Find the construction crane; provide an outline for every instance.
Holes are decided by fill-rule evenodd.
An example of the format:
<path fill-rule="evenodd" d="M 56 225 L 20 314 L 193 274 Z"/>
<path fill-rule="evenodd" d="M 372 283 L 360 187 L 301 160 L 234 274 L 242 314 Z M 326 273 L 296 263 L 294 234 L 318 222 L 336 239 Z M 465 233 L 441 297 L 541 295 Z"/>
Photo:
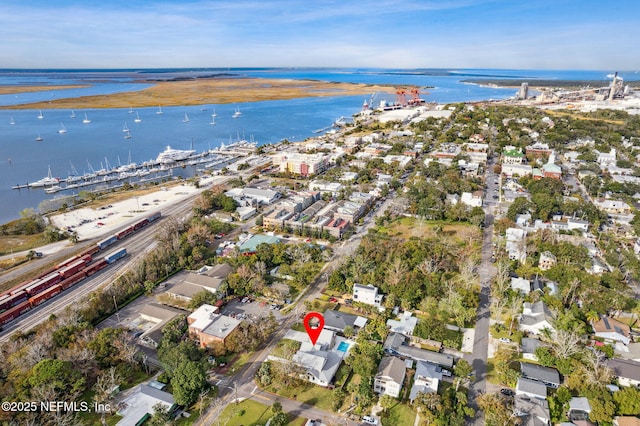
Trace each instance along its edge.
<path fill-rule="evenodd" d="M 420 98 L 421 93 L 419 88 L 414 88 L 410 90 L 411 95 L 411 99 L 407 102 L 411 105 L 418 105 L 423 104 L 426 102 L 425 100 Z M 428 92 L 423 93 L 428 95 Z"/>
<path fill-rule="evenodd" d="M 396 103 L 401 106 L 403 106 L 407 105 L 406 94 L 407 92 L 405 88 L 398 88 L 396 91 Z"/>

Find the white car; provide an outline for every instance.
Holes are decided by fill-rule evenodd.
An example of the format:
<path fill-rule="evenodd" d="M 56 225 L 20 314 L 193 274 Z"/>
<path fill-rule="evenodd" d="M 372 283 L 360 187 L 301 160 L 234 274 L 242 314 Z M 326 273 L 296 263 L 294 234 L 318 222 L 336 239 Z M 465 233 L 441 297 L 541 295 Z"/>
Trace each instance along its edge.
<path fill-rule="evenodd" d="M 364 416 L 362 419 L 363 422 L 367 424 L 374 425 L 378 425 L 378 420 L 375 418 L 371 416 Z"/>
<path fill-rule="evenodd" d="M 500 343 L 511 343 L 511 339 L 503 337 L 502 337 L 498 339 Z"/>

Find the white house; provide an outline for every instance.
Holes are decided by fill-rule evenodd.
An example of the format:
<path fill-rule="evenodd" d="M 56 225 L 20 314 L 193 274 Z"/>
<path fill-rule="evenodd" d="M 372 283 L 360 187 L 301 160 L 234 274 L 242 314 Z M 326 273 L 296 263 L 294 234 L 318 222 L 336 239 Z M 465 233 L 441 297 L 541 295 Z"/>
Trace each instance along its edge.
<path fill-rule="evenodd" d="M 551 323 L 551 313 L 545 304 L 541 301 L 534 303 L 525 302 L 523 305 L 523 312 L 519 320 L 520 326 L 519 325 L 520 330 L 538 335 L 541 334 L 544 329 L 548 329 L 551 333 L 555 333 L 555 330 Z"/>
<path fill-rule="evenodd" d="M 366 304 L 381 307 L 381 302 L 383 298 L 383 295 L 378 293 L 378 288 L 374 286 L 370 285 L 365 286 L 360 284 L 354 284 L 352 297 L 355 302 L 365 303 Z"/>
<path fill-rule="evenodd" d="M 531 290 L 531 284 L 530 280 L 518 277 L 512 277 L 511 280 L 511 289 L 515 291 L 519 291 L 524 294 L 529 294 Z"/>
<path fill-rule="evenodd" d="M 439 383 L 443 376 L 441 367 L 428 362 L 418 361 L 416 366 L 416 370 L 414 378 L 414 383 L 410 392 L 410 401 L 413 402 L 417 396 L 417 394 L 421 392 L 426 393 L 436 393 L 438 389 Z"/>
<path fill-rule="evenodd" d="M 508 228 L 506 231 L 506 248 L 510 260 L 517 260 L 523 263 L 526 258 L 526 245 L 525 243 L 526 231 L 522 229 L 516 228 Z"/>
<path fill-rule="evenodd" d="M 477 191 L 473 193 L 469 192 L 464 192 L 461 194 L 460 201 L 461 203 L 471 207 L 482 207 L 483 202 L 482 195 L 482 191 Z"/>
<path fill-rule="evenodd" d="M 406 373 L 405 362 L 396 357 L 392 356 L 386 356 L 388 357 L 383 357 L 379 365 L 378 371 L 374 379 L 374 391 L 381 395 L 389 395 L 398 399 Z"/>
<path fill-rule="evenodd" d="M 625 360 L 617 358 L 606 360 L 608 367 L 612 369 L 613 373 L 617 378 L 618 384 L 621 386 L 629 386 L 640 387 L 640 362 L 631 360 Z"/>
<path fill-rule="evenodd" d="M 155 388 L 147 384 L 141 384 L 124 400 L 118 413 L 123 418 L 116 424 L 119 426 L 134 426 L 139 424 L 150 415 L 154 413 L 154 407 L 158 404 L 166 407 L 171 412 L 175 406 L 175 402 L 173 396 L 169 393 Z"/>

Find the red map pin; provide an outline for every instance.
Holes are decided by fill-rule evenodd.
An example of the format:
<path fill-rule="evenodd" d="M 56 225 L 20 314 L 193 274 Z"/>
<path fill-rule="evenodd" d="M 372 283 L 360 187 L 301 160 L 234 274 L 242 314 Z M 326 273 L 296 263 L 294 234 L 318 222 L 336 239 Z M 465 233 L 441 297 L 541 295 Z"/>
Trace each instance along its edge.
<path fill-rule="evenodd" d="M 304 326 L 308 334 L 312 344 L 315 345 L 323 329 L 324 325 L 324 319 L 322 314 L 318 312 L 309 312 L 304 319 Z M 317 319 L 319 323 L 317 327 L 312 327 L 309 322 L 313 319 Z"/>

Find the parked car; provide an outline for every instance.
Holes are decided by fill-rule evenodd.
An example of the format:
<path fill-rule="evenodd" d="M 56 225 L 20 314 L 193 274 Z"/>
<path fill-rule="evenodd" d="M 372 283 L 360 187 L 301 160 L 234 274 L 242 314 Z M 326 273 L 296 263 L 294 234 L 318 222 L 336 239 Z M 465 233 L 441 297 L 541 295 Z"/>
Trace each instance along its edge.
<path fill-rule="evenodd" d="M 338 299 L 334 297 L 330 297 L 329 301 L 333 303 L 339 302 L 338 301 Z"/>
<path fill-rule="evenodd" d="M 441 371 L 443 376 L 448 377 L 452 377 L 452 373 L 451 371 L 446 369 L 442 369 Z"/>
<path fill-rule="evenodd" d="M 500 390 L 500 393 L 506 396 L 508 396 L 510 397 L 515 395 L 515 393 L 513 390 L 506 388 L 504 388 Z"/>
<path fill-rule="evenodd" d="M 502 337 L 498 339 L 500 343 L 511 343 L 511 339 L 504 337 Z"/>
<path fill-rule="evenodd" d="M 377 425 L 378 423 L 377 419 L 371 416 L 364 416 L 362 419 L 363 422 L 367 424 L 373 425 Z"/>

